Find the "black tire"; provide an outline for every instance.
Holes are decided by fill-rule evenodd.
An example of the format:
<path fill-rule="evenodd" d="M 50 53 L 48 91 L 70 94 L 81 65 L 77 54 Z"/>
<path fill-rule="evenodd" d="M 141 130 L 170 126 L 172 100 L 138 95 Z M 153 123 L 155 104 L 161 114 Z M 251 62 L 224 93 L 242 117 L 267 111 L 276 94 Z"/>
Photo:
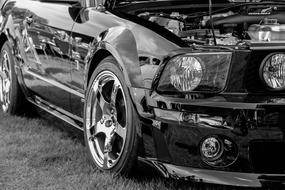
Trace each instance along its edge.
<path fill-rule="evenodd" d="M 88 149 L 89 154 L 93 164 L 101 170 L 111 172 L 122 175 L 130 175 L 136 164 L 137 158 L 138 140 L 137 133 L 138 117 L 135 110 L 126 85 L 125 82 L 124 77 L 117 64 L 116 60 L 111 56 L 109 56 L 100 62 L 100 63 L 92 75 L 87 90 L 84 111 L 84 129 L 85 143 Z M 99 132 L 99 128 L 108 130 L 110 129 L 106 127 L 108 119 L 103 120 L 103 116 L 105 112 L 113 116 L 107 109 L 112 109 L 111 112 L 116 112 L 115 122 L 112 118 L 112 123 L 111 127 L 116 126 L 122 126 L 115 129 L 114 136 L 110 137 L 116 139 L 109 141 L 113 143 L 111 146 L 111 151 L 120 152 L 120 155 L 115 162 L 114 160 L 110 161 L 106 157 L 107 165 L 105 161 L 105 154 L 108 154 L 110 158 L 111 156 L 116 153 L 109 152 L 110 150 L 106 144 L 107 140 L 107 133 L 99 133 L 94 136 L 92 133 L 93 128 L 89 127 L 94 125 L 94 131 Z M 114 89 L 116 85 L 118 89 L 115 97 L 112 98 L 112 92 L 109 88 Z M 125 131 L 119 129 L 124 129 L 127 131 L 120 134 L 125 134 L 126 139 L 116 133 L 118 131 Z M 96 88 L 97 81 L 99 85 L 101 78 L 104 85 L 102 88 Z M 104 153 L 103 164 L 102 166 L 102 156 L 100 153 Z M 108 108 L 108 106 L 113 105 L 112 102 L 116 102 L 112 108 Z M 92 111 L 91 106 L 96 106 L 96 109 Z M 106 111 L 104 106 L 99 105 L 107 105 Z M 115 77 L 112 84 L 112 77 Z M 92 102 L 93 97 L 96 99 Z M 122 127 L 125 122 L 126 126 Z M 97 93 L 93 91 L 97 89 Z M 101 113 L 102 116 L 97 117 Z M 103 139 L 105 134 L 105 140 Z M 116 159 L 116 156 L 112 156 Z M 110 164 L 110 169 L 108 165 L 108 164 Z M 122 138 L 124 142 L 122 143 Z"/>
<path fill-rule="evenodd" d="M 18 82 L 15 70 L 15 63 L 14 59 L 10 45 L 8 41 L 6 41 L 2 47 L 1 49 L 0 60 L 0 92 L 5 99 L 0 98 L 0 103 L 2 111 L 13 115 L 22 114 L 23 110 L 24 104 L 26 101 Z M 10 82 L 9 88 L 5 85 L 7 84 L 7 80 L 11 81 Z M 3 89 L 4 85 L 6 89 L 9 89 L 9 93 L 6 92 L 8 91 Z"/>

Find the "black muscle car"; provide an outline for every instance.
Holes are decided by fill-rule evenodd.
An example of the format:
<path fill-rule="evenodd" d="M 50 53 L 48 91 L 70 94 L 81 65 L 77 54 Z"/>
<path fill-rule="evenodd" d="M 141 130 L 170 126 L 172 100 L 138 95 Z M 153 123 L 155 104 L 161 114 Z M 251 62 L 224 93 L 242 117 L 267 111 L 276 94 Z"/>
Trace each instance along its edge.
<path fill-rule="evenodd" d="M 32 104 L 52 114 L 84 132 L 85 140 L 92 161 L 99 169 L 123 175 L 130 174 L 139 160 L 153 166 L 165 177 L 201 182 L 227 185 L 259 187 L 285 184 L 285 5 L 285 1 L 241 0 L 65 0 L 2 0 L 0 22 L 0 103 L 2 110 L 10 114 L 19 114 L 30 109 Z"/>

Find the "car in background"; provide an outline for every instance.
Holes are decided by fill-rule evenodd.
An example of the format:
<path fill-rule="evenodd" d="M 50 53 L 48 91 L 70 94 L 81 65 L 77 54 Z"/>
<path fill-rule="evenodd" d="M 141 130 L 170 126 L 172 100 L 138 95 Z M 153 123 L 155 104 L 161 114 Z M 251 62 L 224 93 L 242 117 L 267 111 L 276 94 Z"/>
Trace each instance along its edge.
<path fill-rule="evenodd" d="M 101 170 L 128 176 L 133 170 L 138 160 L 149 164 L 166 177 L 191 181 L 245 187 L 258 187 L 283 186 L 285 182 L 285 137 L 285 2 L 276 0 L 265 1 L 261 0 L 183 0 L 61 0 L 1 0 L 0 49 L 0 104 L 3 111 L 10 114 L 21 114 L 31 108 L 31 104 L 48 112 L 84 132 L 85 141 L 92 163 Z"/>

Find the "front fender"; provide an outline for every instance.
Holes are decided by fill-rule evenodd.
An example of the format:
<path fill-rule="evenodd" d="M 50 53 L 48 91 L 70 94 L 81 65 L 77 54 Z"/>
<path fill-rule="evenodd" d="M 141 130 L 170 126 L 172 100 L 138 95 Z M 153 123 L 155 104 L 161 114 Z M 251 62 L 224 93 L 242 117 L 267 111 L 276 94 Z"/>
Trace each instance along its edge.
<path fill-rule="evenodd" d="M 110 52 L 114 56 L 118 63 L 125 77 L 126 83 L 128 87 L 140 88 L 144 88 L 143 79 L 142 74 L 140 69 L 139 60 L 136 41 L 134 36 L 130 30 L 121 26 L 111 28 L 103 33 L 99 42 L 98 50 L 100 49 L 104 49 Z"/>
<path fill-rule="evenodd" d="M 15 6 L 15 2 L 13 2 L 7 1 L 6 7 L 10 7 L 5 10 L 1 25 L 0 32 L 1 33 L 0 40 L 0 49 L 7 39 L 12 49 L 12 54 L 14 55 L 15 67 L 15 71 L 17 74 L 17 79 L 23 92 L 25 96 L 29 95 L 28 91 L 25 87 L 21 69 L 20 68 L 25 58 L 25 55 L 23 51 L 22 40 L 23 42 L 22 37 L 23 23 L 21 22 L 26 13 L 26 10 L 22 9 L 14 8 L 17 10 L 13 10 L 13 7 Z M 13 15 L 12 10 L 15 13 L 20 11 L 21 14 L 19 14 L 13 18 L 12 13 Z"/>
<path fill-rule="evenodd" d="M 2 15 L 1 16 L 2 18 L 1 19 L 2 23 L 1 21 L 1 29 L 0 27 L 1 36 L 5 35 L 6 38 L 10 41 L 11 45 L 15 46 L 14 42 L 16 38 L 16 36 L 15 31 L 13 25 L 14 27 L 12 16 L 10 15 L 6 17 L 2 17 Z M 1 41 L 2 43 L 2 38 Z"/>
<path fill-rule="evenodd" d="M 137 46 L 135 38 L 133 34 L 130 30 L 126 28 L 121 26 L 117 26 L 109 29 L 100 34 L 94 41 L 95 46 L 88 51 L 94 51 L 92 58 L 89 58 L 89 62 L 87 71 L 89 71 L 93 60 L 97 58 L 100 51 L 104 50 L 108 52 L 116 59 L 121 70 L 124 76 L 126 84 L 130 92 L 130 95 L 139 114 L 142 115 L 143 113 L 143 109 L 140 103 L 143 97 L 145 97 L 145 87 L 142 74 L 139 63 L 139 60 Z"/>

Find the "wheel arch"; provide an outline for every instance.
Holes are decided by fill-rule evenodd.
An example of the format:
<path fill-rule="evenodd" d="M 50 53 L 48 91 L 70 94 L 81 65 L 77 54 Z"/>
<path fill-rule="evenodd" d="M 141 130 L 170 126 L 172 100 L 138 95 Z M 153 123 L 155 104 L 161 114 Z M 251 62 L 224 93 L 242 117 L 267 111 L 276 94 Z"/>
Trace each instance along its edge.
<path fill-rule="evenodd" d="M 102 42 L 101 45 L 105 47 L 110 47 L 108 48 L 102 48 L 98 49 L 94 55 L 92 57 L 89 64 L 88 63 L 88 67 L 85 80 L 85 90 L 86 88 L 86 91 L 93 73 L 96 69 L 100 62 L 106 58 L 106 57 L 111 56 L 117 61 L 117 65 L 122 72 L 131 98 L 132 102 L 136 109 L 138 113 L 142 113 L 142 107 L 139 105 L 138 100 L 141 99 L 141 94 L 145 92 L 138 93 L 134 93 L 133 90 L 132 82 L 129 77 L 131 76 L 128 72 L 126 68 L 126 67 L 122 61 L 121 57 L 119 56 L 117 52 L 115 52 L 113 48 L 105 42 Z M 140 95 L 140 97 L 137 97 L 137 95 Z"/>
<path fill-rule="evenodd" d="M 91 76 L 93 72 L 101 61 L 108 56 L 113 56 L 116 60 L 120 69 L 123 73 L 126 83 L 128 87 L 144 88 L 143 78 L 141 72 L 139 61 L 138 52 L 135 38 L 133 34 L 130 30 L 126 28 L 121 26 L 117 26 L 109 29 L 103 32 L 94 40 L 93 45 L 90 49 L 88 54 L 92 56 L 87 57 L 87 78 L 85 79 L 86 83 L 85 88 L 87 88 L 88 83 Z"/>
<path fill-rule="evenodd" d="M 85 81 L 85 89 L 87 89 L 92 74 L 103 59 L 109 56 L 113 56 L 116 61 L 117 61 L 119 69 L 122 71 L 131 99 L 136 111 L 140 116 L 143 111 L 143 109 L 139 102 L 140 102 L 143 96 L 145 95 L 143 79 L 139 62 L 139 58 L 138 53 L 137 46 L 135 38 L 133 34 L 130 30 L 120 26 L 112 28 L 100 34 L 99 39 L 95 39 L 93 43 L 94 45 L 89 49 L 89 53 L 90 57 L 87 56 L 86 60 L 89 60 L 87 66 L 87 71 Z M 137 133 L 141 138 L 141 127 L 137 126 Z M 133 90 L 136 89 L 136 91 Z"/>
<path fill-rule="evenodd" d="M 104 49 L 101 49 L 97 51 L 93 56 L 93 58 L 92 58 L 87 70 L 86 87 L 85 87 L 87 90 L 87 87 L 91 78 L 92 74 L 95 70 L 99 64 L 102 60 L 109 56 L 112 56 L 112 54 L 108 51 Z"/>

